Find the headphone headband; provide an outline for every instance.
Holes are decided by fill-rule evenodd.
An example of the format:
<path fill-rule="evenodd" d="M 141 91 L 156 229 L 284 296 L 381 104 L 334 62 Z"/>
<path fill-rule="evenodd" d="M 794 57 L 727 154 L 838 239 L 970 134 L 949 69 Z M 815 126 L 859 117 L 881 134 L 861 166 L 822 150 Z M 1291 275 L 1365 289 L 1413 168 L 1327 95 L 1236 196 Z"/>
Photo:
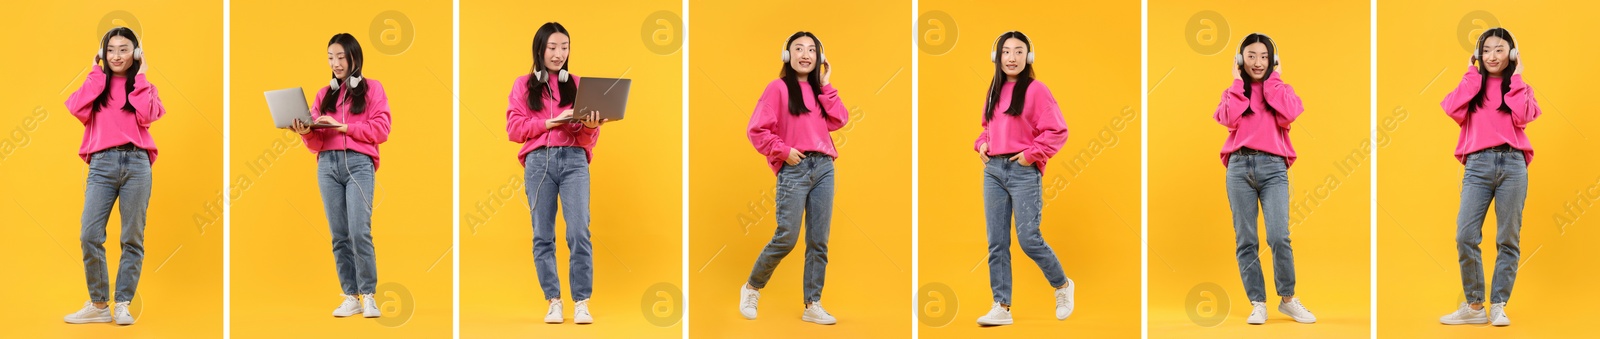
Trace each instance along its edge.
<path fill-rule="evenodd" d="M 104 34 L 102 39 L 103 43 L 101 47 L 97 52 L 97 54 L 101 59 L 105 59 L 105 52 L 108 47 L 105 45 L 112 33 L 119 29 L 128 29 L 129 34 L 133 35 L 136 45 L 133 51 L 133 60 L 142 60 L 142 42 L 139 42 L 138 34 L 131 29 L 124 26 L 119 26 L 111 29 Z"/>
<path fill-rule="evenodd" d="M 991 61 L 997 63 L 999 62 L 999 56 L 998 51 L 1006 36 L 1013 33 L 1017 36 L 1020 36 L 1026 45 L 1028 52 L 1026 58 L 1026 63 L 1030 64 L 1034 63 L 1035 59 L 1034 47 L 1030 39 L 1023 33 L 1019 31 L 1013 30 L 1001 34 L 996 40 L 991 50 Z"/>
<path fill-rule="evenodd" d="M 1242 66 L 1244 61 L 1242 51 L 1245 46 L 1242 41 L 1248 40 L 1250 36 L 1254 36 L 1258 35 L 1263 38 L 1261 42 L 1268 46 L 1270 54 L 1272 55 L 1272 64 L 1275 65 L 1279 63 L 1279 57 L 1280 53 L 1276 47 L 1275 42 L 1271 37 L 1262 33 L 1256 32 L 1248 35 L 1243 39 L 1241 41 L 1240 52 L 1235 55 L 1235 61 L 1236 65 Z"/>
<path fill-rule="evenodd" d="M 821 46 L 820 39 L 813 34 L 808 33 L 802 36 L 813 37 L 814 42 L 818 47 L 818 58 L 821 63 L 828 63 L 825 54 L 820 47 Z M 782 52 L 782 61 L 786 63 L 791 60 L 791 55 L 788 49 L 788 44 L 792 42 L 792 39 L 786 39 L 785 45 Z M 798 37 L 794 37 L 793 39 L 798 39 Z"/>
<path fill-rule="evenodd" d="M 1489 32 L 1498 29 L 1505 32 L 1506 36 L 1510 38 L 1508 43 L 1513 45 L 1508 54 L 1509 61 L 1518 61 L 1520 52 L 1519 48 L 1515 47 L 1515 42 L 1516 40 L 1513 33 L 1502 27 L 1494 27 L 1487 30 L 1480 36 L 1479 41 L 1474 52 L 1474 60 L 1481 62 L 1482 58 L 1483 44 L 1489 35 Z"/>

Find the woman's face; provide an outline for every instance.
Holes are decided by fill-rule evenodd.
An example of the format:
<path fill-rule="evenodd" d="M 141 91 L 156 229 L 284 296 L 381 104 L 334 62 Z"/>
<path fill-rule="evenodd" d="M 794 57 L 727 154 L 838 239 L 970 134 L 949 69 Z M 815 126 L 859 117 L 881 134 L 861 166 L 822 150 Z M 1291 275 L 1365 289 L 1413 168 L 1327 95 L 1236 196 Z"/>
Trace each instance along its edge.
<path fill-rule="evenodd" d="M 341 44 L 335 43 L 329 45 L 327 50 L 328 54 L 328 59 L 329 65 L 336 78 L 343 79 L 349 76 L 351 71 L 349 68 L 349 61 L 344 48 Z"/>
<path fill-rule="evenodd" d="M 114 74 L 124 74 L 133 62 L 133 43 L 127 38 L 120 36 L 113 36 L 108 41 L 104 59 L 110 67 Z"/>
<path fill-rule="evenodd" d="M 1500 75 L 1509 63 L 1509 56 L 1510 46 L 1508 42 L 1500 37 L 1490 36 L 1484 42 L 1482 47 L 1480 65 L 1492 75 Z"/>
<path fill-rule="evenodd" d="M 1008 79 L 1013 79 L 1024 71 L 1026 67 L 1028 49 L 1027 44 L 1016 38 L 1008 38 L 1002 44 L 999 57 L 1000 69 L 1007 75 Z"/>
<path fill-rule="evenodd" d="M 564 66 L 570 51 L 570 41 L 568 35 L 561 33 L 554 33 L 549 36 L 543 55 L 544 60 L 541 60 L 544 68 L 548 70 L 559 70 Z"/>
<path fill-rule="evenodd" d="M 796 70 L 799 76 L 804 77 L 816 69 L 818 60 L 815 40 L 807 36 L 802 36 L 791 42 L 788 48 L 790 55 L 790 67 Z"/>
<path fill-rule="evenodd" d="M 1271 64 L 1271 57 L 1265 44 L 1261 42 L 1256 42 L 1245 47 L 1242 53 L 1244 62 L 1242 66 L 1253 81 L 1259 81 L 1267 77 L 1266 71 Z"/>

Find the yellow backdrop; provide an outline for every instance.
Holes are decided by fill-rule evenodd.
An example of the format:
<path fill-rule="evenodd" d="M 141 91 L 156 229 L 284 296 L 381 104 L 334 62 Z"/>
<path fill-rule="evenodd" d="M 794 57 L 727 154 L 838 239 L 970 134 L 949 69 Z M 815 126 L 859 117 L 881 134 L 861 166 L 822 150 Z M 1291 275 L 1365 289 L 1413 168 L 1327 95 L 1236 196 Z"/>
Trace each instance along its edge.
<path fill-rule="evenodd" d="M 1140 9 L 1137 1 L 1094 3 L 1065 14 L 1049 11 L 1012 9 L 965 1 L 922 1 L 916 38 L 920 53 L 920 139 L 919 298 L 915 306 L 922 337 L 966 338 L 1003 332 L 1022 337 L 1071 333 L 1102 337 L 1138 337 L 1140 330 L 1140 204 L 1139 175 L 1140 139 L 1139 46 Z M 997 35 L 1017 29 L 1028 35 L 1036 47 L 1036 77 L 1051 88 L 1069 128 L 1069 139 L 1049 164 L 1043 181 L 1045 204 L 1043 234 L 1060 259 L 1066 274 L 1078 284 L 1075 314 L 1065 322 L 1054 320 L 1054 292 L 1034 262 L 1013 245 L 1013 313 L 1017 325 L 984 330 L 974 323 L 991 307 L 980 164 L 972 145 L 981 130 L 981 110 L 994 67 L 988 59 Z M 1023 8 L 1046 8 L 1052 6 L 1044 2 L 1019 5 Z M 1094 27 L 1094 34 L 1084 34 L 1086 27 Z"/>
<path fill-rule="evenodd" d="M 231 159 L 228 196 L 231 203 L 231 327 L 234 337 L 334 336 L 364 334 L 391 337 L 439 337 L 451 334 L 452 301 L 451 194 L 451 4 L 444 1 L 391 2 L 385 7 L 318 1 L 237 2 L 232 5 Z M 390 140 L 382 145 L 381 165 L 374 189 L 373 235 L 379 275 L 377 299 L 385 315 L 377 320 L 333 318 L 329 313 L 340 302 L 328 227 L 316 178 L 315 155 L 306 150 L 298 134 L 272 127 L 262 91 L 299 86 L 311 97 L 329 81 L 325 47 L 330 36 L 344 31 L 355 35 L 363 47 L 365 76 L 383 83 L 393 118 Z"/>
<path fill-rule="evenodd" d="M 738 337 L 757 332 L 780 336 L 908 337 L 911 269 L 910 148 L 910 52 L 905 20 L 910 14 L 910 3 L 827 1 L 807 3 L 814 10 L 797 12 L 791 4 L 763 4 L 717 1 L 691 3 L 693 39 L 689 73 L 691 94 L 689 269 L 693 297 L 691 337 Z M 776 177 L 746 137 L 746 127 L 760 93 L 782 68 L 779 54 L 787 37 L 800 29 L 816 33 L 836 71 L 831 78 L 851 116 L 847 126 L 831 134 L 841 157 L 836 161 L 835 194 L 827 279 L 822 299 L 827 310 L 840 321 L 835 326 L 822 326 L 800 321 L 804 247 L 797 247 L 780 265 L 763 293 L 760 319 L 746 321 L 736 309 L 738 287 L 746 281 L 756 256 L 770 239 L 775 228 L 773 202 Z"/>
<path fill-rule="evenodd" d="M 0 101 L 0 223 L 10 234 L 0 241 L 0 251 L 10 272 L 0 283 L 0 298 L 14 306 L 0 310 L 0 325 L 8 337 L 162 336 L 175 337 L 212 337 L 222 335 L 222 274 L 221 139 L 221 3 L 192 1 L 149 4 L 103 1 L 83 3 L 19 2 L 5 4 L 0 14 L 0 30 L 15 32 L 0 64 L 11 65 L 10 80 L 0 85 L 7 99 Z M 111 26 L 132 27 L 146 48 L 147 80 L 158 89 L 167 114 L 150 128 L 161 155 L 152 169 L 153 183 L 145 232 L 145 259 L 139 288 L 131 308 L 138 322 L 128 328 L 109 324 L 73 325 L 62 323 L 62 316 L 77 310 L 88 299 L 79 240 L 87 165 L 76 154 L 85 129 L 62 103 L 83 84 L 101 37 Z M 120 251 L 121 216 L 114 210 L 107 223 L 106 259 L 113 292 Z"/>
<path fill-rule="evenodd" d="M 1227 2 L 1150 1 L 1149 8 L 1148 86 L 1150 109 L 1148 160 L 1148 291 L 1150 337 L 1231 337 L 1271 335 L 1365 337 L 1370 329 L 1370 150 L 1369 5 L 1364 1 L 1259 5 Z M 1272 264 L 1263 265 L 1270 319 L 1265 326 L 1248 326 L 1243 319 L 1251 312 L 1234 257 L 1232 221 L 1219 152 L 1228 132 L 1212 118 L 1222 92 L 1229 84 L 1240 39 L 1254 31 L 1274 37 L 1282 62 L 1283 78 L 1303 100 L 1306 109 L 1289 132 L 1299 158 L 1290 171 L 1290 221 L 1297 277 L 1296 293 L 1318 318 L 1316 325 L 1300 325 L 1277 312 Z M 1265 242 L 1265 223 L 1260 224 L 1262 262 L 1269 262 L 1272 254 Z"/>
<path fill-rule="evenodd" d="M 1578 292 L 1600 276 L 1593 269 L 1592 243 L 1596 236 L 1593 218 L 1585 214 L 1600 195 L 1600 177 L 1591 147 L 1600 119 L 1588 114 L 1598 108 L 1590 98 L 1589 76 L 1600 69 L 1587 59 L 1600 49 L 1576 40 L 1583 37 L 1571 29 L 1591 22 L 1587 14 L 1600 8 L 1592 4 L 1552 1 L 1519 3 L 1516 7 L 1490 1 L 1404 1 L 1381 3 L 1379 17 L 1379 99 L 1377 107 L 1380 167 L 1378 224 L 1379 268 L 1379 335 L 1398 337 L 1460 337 L 1464 336 L 1527 337 L 1577 336 L 1584 320 L 1578 306 L 1600 301 L 1600 297 Z M 1529 170 L 1529 191 L 1524 210 L 1518 278 L 1507 312 L 1513 320 L 1513 327 L 1441 326 L 1437 319 L 1464 302 L 1455 239 L 1463 165 L 1452 156 L 1461 129 L 1441 111 L 1440 102 L 1460 81 L 1477 38 L 1484 29 L 1503 26 L 1514 32 L 1524 65 L 1523 79 L 1533 87 L 1543 115 L 1526 129 L 1537 155 Z M 1486 288 L 1490 285 L 1495 253 L 1496 218 L 1491 208 L 1485 220 L 1482 246 Z"/>
<path fill-rule="evenodd" d="M 463 338 L 496 338 L 533 335 L 543 337 L 678 337 L 682 330 L 681 224 L 682 38 L 681 2 L 629 1 L 608 4 L 547 2 L 465 1 L 461 5 L 461 163 L 460 237 L 463 248 L 461 276 L 461 333 Z M 572 34 L 571 73 L 581 77 L 617 77 L 633 79 L 626 119 L 604 125 L 591 165 L 591 237 L 595 280 L 590 309 L 597 322 L 586 326 L 573 325 L 569 257 L 564 218 L 557 216 L 556 252 L 566 324 L 551 325 L 541 322 L 546 306 L 532 260 L 532 226 L 521 166 L 516 159 L 521 144 L 509 142 L 505 129 L 507 99 L 515 79 L 530 72 L 532 39 L 539 26 L 552 20 L 562 23 Z M 613 8 L 607 11 L 593 11 L 597 7 Z"/>

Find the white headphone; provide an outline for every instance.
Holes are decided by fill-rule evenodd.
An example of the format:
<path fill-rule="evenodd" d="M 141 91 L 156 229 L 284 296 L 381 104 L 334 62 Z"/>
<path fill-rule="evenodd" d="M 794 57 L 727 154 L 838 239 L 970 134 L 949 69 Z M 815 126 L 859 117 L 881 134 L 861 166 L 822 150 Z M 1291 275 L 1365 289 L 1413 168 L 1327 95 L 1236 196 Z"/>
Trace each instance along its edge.
<path fill-rule="evenodd" d="M 999 56 L 998 52 L 999 46 L 1004 42 L 998 37 L 994 46 L 991 50 L 991 61 L 997 63 L 999 62 Z M 1035 56 L 1033 43 L 1030 41 L 1025 43 L 1027 45 L 1028 51 L 1026 58 L 1026 64 L 1032 64 L 1035 60 Z M 1009 31 L 1002 34 L 1001 37 L 1003 37 L 1007 34 L 1013 33 L 1026 39 L 1026 35 L 1018 31 Z"/>
<path fill-rule="evenodd" d="M 568 72 L 566 69 L 562 69 L 557 73 L 558 81 L 563 83 L 568 81 L 570 77 Z M 546 82 L 546 73 L 543 69 L 534 72 L 534 76 L 538 82 Z"/>
<path fill-rule="evenodd" d="M 356 72 L 352 72 L 351 76 L 347 77 L 345 82 L 348 84 L 349 88 L 357 88 L 361 83 L 364 77 L 353 75 Z M 341 86 L 339 79 L 335 78 L 330 80 L 330 88 L 333 90 L 339 90 Z"/>
<path fill-rule="evenodd" d="M 786 44 L 782 52 L 782 61 L 786 63 L 791 61 L 791 54 Z M 827 63 L 827 59 L 825 53 L 822 53 L 819 47 L 819 58 L 820 63 Z M 813 36 L 814 42 L 819 46 L 820 46 L 820 41 Z M 788 43 L 788 41 L 785 42 Z"/>
<path fill-rule="evenodd" d="M 142 47 L 138 47 L 136 46 L 133 51 L 133 60 L 142 60 Z M 97 56 L 101 59 L 106 59 L 105 56 L 106 46 L 102 46 L 97 52 Z M 108 38 L 112 31 L 114 31 L 119 28 L 127 28 L 120 26 L 106 32 L 106 35 Z M 138 40 L 137 33 L 133 33 L 136 40 Z M 128 32 L 133 32 L 130 28 Z M 140 46 L 142 46 L 142 42 L 139 42 Z M 105 41 L 105 37 L 101 40 Z"/>
<path fill-rule="evenodd" d="M 1252 35 L 1259 35 L 1265 38 L 1263 41 L 1268 45 L 1272 55 L 1272 65 L 1276 66 L 1279 62 L 1279 57 L 1281 53 L 1278 50 L 1275 45 L 1275 41 L 1267 35 L 1260 33 L 1252 33 L 1244 38 L 1247 39 Z M 1241 46 L 1241 51 L 1239 54 L 1235 54 L 1235 62 L 1236 66 L 1242 66 L 1244 62 L 1242 51 L 1243 46 Z"/>
<path fill-rule="evenodd" d="M 1519 60 L 1519 48 L 1513 47 L 1508 54 L 1509 60 L 1514 62 Z M 1481 44 L 1482 39 L 1474 52 L 1474 59 L 1479 62 L 1483 62 L 1481 57 L 1483 48 Z M 1500 29 L 1506 32 L 1507 36 L 1510 37 L 1513 42 L 1515 41 L 1514 35 L 1509 30 L 1502 27 L 1496 27 L 1489 30 Z"/>

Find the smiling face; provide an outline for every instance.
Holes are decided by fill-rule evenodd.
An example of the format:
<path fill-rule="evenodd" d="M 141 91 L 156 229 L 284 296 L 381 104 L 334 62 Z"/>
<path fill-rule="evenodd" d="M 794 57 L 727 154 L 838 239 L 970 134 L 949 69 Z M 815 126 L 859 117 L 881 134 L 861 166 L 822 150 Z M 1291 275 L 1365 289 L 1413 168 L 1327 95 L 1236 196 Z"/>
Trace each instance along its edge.
<path fill-rule="evenodd" d="M 349 60 L 344 48 L 341 44 L 335 43 L 329 45 L 327 49 L 329 65 L 336 78 L 343 79 L 349 76 L 352 70 L 349 67 Z"/>
<path fill-rule="evenodd" d="M 1243 60 L 1243 68 L 1253 81 L 1261 81 L 1267 77 L 1267 71 L 1271 64 L 1271 57 L 1265 44 L 1261 42 L 1256 42 L 1245 47 L 1242 52 Z"/>
<path fill-rule="evenodd" d="M 1480 65 L 1492 75 L 1499 76 L 1507 67 L 1509 63 L 1509 52 L 1511 48 L 1509 42 L 1497 36 L 1489 36 L 1483 43 L 1481 47 Z"/>
<path fill-rule="evenodd" d="M 794 69 L 799 77 L 804 77 L 816 69 L 818 59 L 815 39 L 806 36 L 802 36 L 792 41 L 788 47 L 790 55 L 790 67 Z"/>
<path fill-rule="evenodd" d="M 1028 45 L 1018 38 L 1008 38 L 1002 44 L 998 60 L 999 66 L 1002 71 L 1010 81 L 1015 81 L 1016 77 L 1026 69 L 1027 63 Z"/>
<path fill-rule="evenodd" d="M 551 70 L 558 70 L 564 67 L 570 52 L 570 39 L 566 34 L 560 33 L 553 33 L 549 37 L 544 47 L 543 56 L 543 60 L 540 60 L 544 69 Z"/>
<path fill-rule="evenodd" d="M 110 67 L 114 74 L 122 75 L 126 72 L 133 62 L 133 56 L 134 44 L 128 39 L 121 36 L 114 36 L 109 39 L 106 47 L 105 56 L 105 61 Z"/>

